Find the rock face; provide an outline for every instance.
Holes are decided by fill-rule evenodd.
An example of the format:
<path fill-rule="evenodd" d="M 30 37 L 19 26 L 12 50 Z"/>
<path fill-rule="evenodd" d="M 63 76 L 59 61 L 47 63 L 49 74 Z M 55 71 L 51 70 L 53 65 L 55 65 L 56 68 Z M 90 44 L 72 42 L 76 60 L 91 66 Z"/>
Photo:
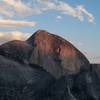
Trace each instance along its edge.
<path fill-rule="evenodd" d="M 85 71 L 80 71 L 82 72 L 75 74 L 77 75 L 69 75 L 63 76 L 57 80 L 54 84 L 51 85 L 51 87 L 49 87 L 48 91 L 48 95 L 45 100 L 100 100 L 100 78 L 99 80 L 97 74 L 93 69 L 92 71 L 92 66 L 91 68 L 90 66 L 91 70 Z"/>
<path fill-rule="evenodd" d="M 89 63 L 85 56 L 70 43 L 62 38 L 58 36 L 52 34 L 48 32 L 43 30 L 40 30 L 36 32 L 26 41 L 11 41 L 7 43 L 0 46 L 0 54 L 4 56 L 9 58 L 10 59 L 21 62 L 28 64 L 29 63 L 33 64 L 37 64 L 43 67 L 46 71 L 50 73 L 56 78 L 58 78 L 67 73 L 68 74 L 77 74 L 75 73 L 80 72 L 81 69 L 85 70 L 89 69 L 88 68 Z"/>
<path fill-rule="evenodd" d="M 89 63 L 88 61 L 83 54 L 72 45 L 72 44 L 60 37 L 49 33 L 48 32 L 43 30 L 39 30 L 28 39 L 27 42 L 34 47 L 30 60 L 31 63 L 33 63 L 37 64 L 42 65 L 45 70 L 51 73 L 54 77 L 58 78 L 63 75 L 68 74 L 74 74 L 81 71 L 79 70 L 81 69 L 85 69 L 89 68 L 87 67 Z"/>
<path fill-rule="evenodd" d="M 0 46 L 0 55 L 1 55 L 8 58 L 9 59 L 11 59 L 19 62 L 28 63 L 29 61 L 30 55 L 31 57 L 31 52 L 33 49 L 33 47 L 26 42 L 24 41 L 13 40 L 15 41 L 11 41 L 4 44 Z"/>
<path fill-rule="evenodd" d="M 100 100 L 100 65 L 92 64 L 90 64 L 86 57 L 76 48 L 70 43 L 62 38 L 56 35 L 54 35 L 43 30 L 38 30 L 38 31 L 25 41 L 16 41 L 18 40 L 11 41 L 1 45 L 0 48 L 0 100 Z"/>
<path fill-rule="evenodd" d="M 97 76 L 99 79 L 100 81 L 100 64 L 91 64 L 92 69 L 97 75 Z"/>
<path fill-rule="evenodd" d="M 46 90 L 46 88 L 50 86 L 50 85 L 54 80 L 54 78 L 48 73 L 39 66 L 37 65 L 33 65 L 35 64 L 28 66 L 30 65 L 26 65 L 20 64 L 14 61 L 9 60 L 1 56 L 0 57 L 0 100 L 41 100 L 38 98 L 41 98 L 44 94 Z"/>

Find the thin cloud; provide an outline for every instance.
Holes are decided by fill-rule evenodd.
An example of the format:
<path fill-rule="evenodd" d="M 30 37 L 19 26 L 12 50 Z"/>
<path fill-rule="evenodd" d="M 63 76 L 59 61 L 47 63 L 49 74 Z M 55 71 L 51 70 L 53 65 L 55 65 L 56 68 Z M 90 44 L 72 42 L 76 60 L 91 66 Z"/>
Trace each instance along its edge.
<path fill-rule="evenodd" d="M 15 16 L 17 14 L 18 16 L 18 14 L 23 16 L 27 15 L 31 15 L 43 13 L 49 10 L 55 10 L 61 12 L 63 14 L 71 16 L 80 20 L 80 21 L 84 21 L 85 16 L 89 22 L 93 23 L 94 21 L 94 17 L 92 13 L 91 13 L 84 7 L 82 5 L 72 6 L 69 4 L 65 2 L 61 1 L 56 1 L 55 3 L 55 0 L 41 0 L 33 1 L 33 3 L 29 1 L 28 5 L 27 3 L 23 3 L 22 0 L 10 0 L 10 3 L 9 0 L 3 0 L 3 2 L 6 6 L 2 8 L 2 12 L 1 13 L 5 14 L 7 16 L 8 14 L 8 17 L 10 12 L 12 15 L 14 14 Z M 11 9 L 10 11 L 5 8 L 8 7 Z M 7 13 L 8 10 L 9 13 Z M 12 14 L 12 12 L 14 13 Z"/>
<path fill-rule="evenodd" d="M 63 17 L 59 15 L 60 16 L 56 16 L 56 21 L 59 22 L 63 19 Z"/>
<path fill-rule="evenodd" d="M 78 11 L 79 9 L 80 13 L 82 13 L 87 17 L 89 22 L 93 23 L 94 21 L 94 16 L 85 9 L 84 6 L 80 5 L 79 7 L 78 5 Z"/>
<path fill-rule="evenodd" d="M 9 11 L 4 7 L 0 5 L 0 14 L 11 17 L 12 15 L 13 17 L 13 15 L 12 11 Z"/>
<path fill-rule="evenodd" d="M 86 17 L 88 21 L 93 23 L 94 21 L 94 17 L 84 6 L 80 5 L 76 6 L 77 7 L 72 6 L 67 3 L 61 1 L 53 2 L 52 0 L 52 2 L 48 0 L 38 0 L 38 4 L 39 3 L 43 5 L 45 6 L 39 8 L 39 7 L 37 8 L 41 11 L 39 12 L 42 12 L 50 10 L 55 10 L 59 11 L 64 14 L 67 15 L 69 15 L 80 20 L 81 21 L 85 20 L 84 19 L 84 17 Z"/>
<path fill-rule="evenodd" d="M 10 27 L 15 26 L 35 26 L 36 24 L 36 22 L 23 21 L 12 20 L 4 19 L 0 19 L 0 26 L 10 26 L 8 27 L 12 26 Z"/>
<path fill-rule="evenodd" d="M 21 14 L 26 14 L 32 12 L 32 9 L 25 4 L 20 0 L 9 0 L 11 1 L 7 0 L 3 0 L 6 5 L 10 6 L 17 12 Z"/>
<path fill-rule="evenodd" d="M 62 18 L 62 16 L 57 16 L 56 19 L 61 20 Z"/>
<path fill-rule="evenodd" d="M 8 41 L 15 40 L 25 40 L 31 35 L 29 33 L 25 33 L 20 31 L 14 31 L 12 32 L 0 32 L 0 44 L 1 44 Z"/>

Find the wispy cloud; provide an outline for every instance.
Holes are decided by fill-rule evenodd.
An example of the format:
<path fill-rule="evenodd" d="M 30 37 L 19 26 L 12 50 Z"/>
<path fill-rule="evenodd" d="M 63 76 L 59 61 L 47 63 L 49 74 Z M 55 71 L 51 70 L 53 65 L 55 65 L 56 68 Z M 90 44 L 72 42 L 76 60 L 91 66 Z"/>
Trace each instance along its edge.
<path fill-rule="evenodd" d="M 88 20 L 88 21 L 93 23 L 94 21 L 94 15 L 93 17 L 92 13 L 89 12 L 85 7 L 81 5 L 77 5 L 76 7 L 72 6 L 65 2 L 59 1 L 55 2 L 48 0 L 37 0 L 39 4 L 40 2 L 40 4 L 45 6 L 40 7 L 37 8 L 41 13 L 45 11 L 52 10 L 56 10 L 61 12 L 62 14 L 69 15 L 80 20 L 81 21 L 85 20 L 84 19 L 85 16 Z"/>
<path fill-rule="evenodd" d="M 63 17 L 59 15 L 57 16 L 56 17 L 56 21 L 59 22 L 63 19 Z"/>
<path fill-rule="evenodd" d="M 33 21 L 33 22 L 26 21 L 22 21 L 12 20 L 4 19 L 0 19 L 0 26 L 10 26 L 8 27 L 13 26 L 35 26 L 36 24 L 37 23 Z"/>
<path fill-rule="evenodd" d="M 18 13 L 26 15 L 28 12 L 28 15 L 31 11 L 32 13 L 32 9 L 25 4 L 20 0 L 9 0 L 11 1 L 7 0 L 3 0 L 5 4 L 11 7 Z"/>
<path fill-rule="evenodd" d="M 29 1 L 28 3 L 30 4 L 28 4 L 26 3 L 21 0 L 3 0 L 3 4 L 1 4 L 6 6 L 0 7 L 1 11 L 0 9 L 1 12 L 0 13 L 2 13 L 6 15 L 6 16 L 19 14 L 24 16 L 27 15 L 39 14 L 45 12 L 49 10 L 55 10 L 61 12 L 62 14 L 69 15 L 80 20 L 81 21 L 85 20 L 84 19 L 85 16 L 89 22 L 94 22 L 94 18 L 93 14 L 88 11 L 84 6 L 80 5 L 72 6 L 66 2 L 61 1 L 59 0 L 60 1 L 56 0 L 58 1 L 56 3 L 55 0 L 39 0 L 33 1 L 33 3 Z M 10 8 L 12 10 L 10 10 L 6 8 Z"/>
<path fill-rule="evenodd" d="M 80 13 L 81 13 L 85 14 L 88 19 L 88 21 L 93 23 L 94 21 L 94 16 L 85 9 L 83 5 L 81 5 L 77 7 Z"/>
<path fill-rule="evenodd" d="M 61 17 L 60 15 L 55 18 L 61 20 L 62 19 L 62 15 Z"/>
<path fill-rule="evenodd" d="M 0 14 L 11 17 L 12 15 L 13 17 L 13 15 L 12 11 L 8 11 L 4 6 L 0 5 Z"/>
<path fill-rule="evenodd" d="M 31 35 L 29 33 L 25 33 L 20 31 L 14 31 L 12 32 L 0 32 L 0 44 L 1 44 L 8 41 L 13 40 L 25 40 Z"/>

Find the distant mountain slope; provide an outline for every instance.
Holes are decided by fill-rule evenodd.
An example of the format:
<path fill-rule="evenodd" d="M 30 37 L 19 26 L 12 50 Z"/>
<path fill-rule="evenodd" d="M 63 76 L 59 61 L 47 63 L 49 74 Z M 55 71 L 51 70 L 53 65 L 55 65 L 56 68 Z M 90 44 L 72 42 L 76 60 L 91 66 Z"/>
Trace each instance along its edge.
<path fill-rule="evenodd" d="M 97 75 L 97 76 L 99 79 L 100 81 L 100 64 L 91 64 L 92 68 L 92 70 L 94 70 Z"/>

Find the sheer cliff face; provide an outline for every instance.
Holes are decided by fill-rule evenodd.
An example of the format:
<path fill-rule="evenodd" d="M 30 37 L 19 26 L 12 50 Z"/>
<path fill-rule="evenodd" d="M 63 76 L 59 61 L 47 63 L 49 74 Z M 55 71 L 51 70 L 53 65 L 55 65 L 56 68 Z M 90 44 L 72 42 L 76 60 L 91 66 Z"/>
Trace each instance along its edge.
<path fill-rule="evenodd" d="M 83 69 L 88 69 L 86 68 L 89 63 L 88 61 L 82 53 L 75 48 L 72 44 L 60 37 L 49 33 L 48 32 L 43 30 L 40 30 L 38 31 L 27 40 L 28 43 L 33 46 L 33 49 L 32 54 L 30 59 L 30 63 L 33 63 L 41 65 L 45 68 L 44 69 L 51 73 L 51 74 L 57 78 L 58 78 L 62 75 L 67 74 L 65 73 L 70 74 L 74 74 L 80 71 L 81 67 Z"/>
<path fill-rule="evenodd" d="M 43 67 L 46 71 L 50 73 L 56 78 L 58 78 L 63 75 L 70 74 L 75 74 L 81 71 L 80 70 L 80 69 L 84 70 L 88 69 L 88 65 L 89 63 L 88 61 L 82 53 L 75 48 L 72 44 L 60 37 L 56 35 L 54 35 L 43 30 L 40 30 L 36 32 L 27 40 L 25 41 L 11 41 L 0 46 L 0 55 L 2 55 L 8 58 L 16 61 L 25 63 L 26 64 L 37 64 Z"/>

